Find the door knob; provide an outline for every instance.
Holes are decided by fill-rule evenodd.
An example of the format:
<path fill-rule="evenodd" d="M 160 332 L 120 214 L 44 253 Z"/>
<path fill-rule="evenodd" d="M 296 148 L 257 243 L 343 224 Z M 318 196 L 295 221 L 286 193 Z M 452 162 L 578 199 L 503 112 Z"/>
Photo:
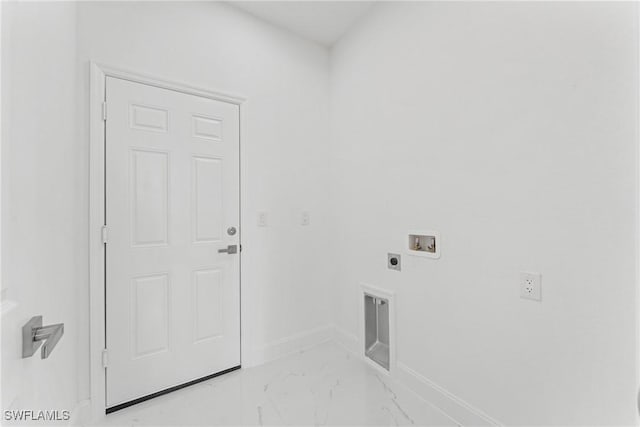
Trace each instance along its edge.
<path fill-rule="evenodd" d="M 218 250 L 218 253 L 222 253 L 235 254 L 238 252 L 238 248 L 237 245 L 228 245 L 227 248 Z"/>
<path fill-rule="evenodd" d="M 237 231 L 235 227 L 231 226 L 233 227 L 229 227 L 227 230 L 228 235 L 232 236 L 236 234 Z"/>

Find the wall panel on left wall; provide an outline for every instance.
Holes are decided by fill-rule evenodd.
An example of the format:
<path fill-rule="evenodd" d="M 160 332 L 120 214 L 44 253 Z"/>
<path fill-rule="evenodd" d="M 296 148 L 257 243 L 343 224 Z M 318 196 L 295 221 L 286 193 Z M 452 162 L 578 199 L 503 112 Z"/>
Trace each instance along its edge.
<path fill-rule="evenodd" d="M 7 297 L 20 303 L 12 312 L 24 319 L 40 313 L 53 322 L 65 322 L 65 335 L 49 360 L 14 360 L 25 369 L 24 383 L 14 404 L 24 408 L 72 409 L 90 397 L 88 250 L 89 162 L 88 131 L 89 65 L 91 61 L 221 92 L 239 94 L 247 98 L 247 120 L 241 136 L 242 196 L 243 286 L 251 317 L 243 319 L 252 337 L 251 345 L 243 350 L 253 365 L 292 348 L 270 345 L 281 342 L 306 344 L 295 337 L 327 335 L 315 333 L 330 324 L 326 286 L 330 274 L 315 256 L 328 250 L 328 78 L 329 56 L 327 48 L 277 28 L 228 5 L 214 2 L 81 2 L 35 3 L 2 3 L 2 55 L 3 109 L 2 174 L 3 286 L 7 286 Z M 3 329 L 3 369 L 10 360 L 5 354 L 15 331 Z M 258 228 L 254 220 L 258 210 L 269 211 L 269 226 Z M 299 227 L 300 211 L 311 211 L 314 223 L 306 227 Z M 308 242 L 303 248 L 295 244 L 300 241 Z M 3 374 L 3 387 L 9 386 Z"/>
<path fill-rule="evenodd" d="M 76 6 L 72 3 L 24 3 L 4 2 L 2 8 L 2 257 L 3 308 L 8 300 L 16 304 L 2 320 L 2 338 L 3 408 L 73 410 L 78 401 L 78 360 L 82 358 L 78 348 L 79 307 L 88 303 L 81 298 L 83 287 L 87 286 L 86 229 L 88 218 L 86 214 L 87 194 L 86 179 L 87 161 L 82 141 L 78 138 L 76 54 Z M 34 315 L 42 315 L 50 323 L 65 323 L 65 333 L 52 355 L 46 361 L 36 357 L 21 360 L 21 326 Z M 20 380 L 8 383 L 4 374 L 9 372 Z"/>

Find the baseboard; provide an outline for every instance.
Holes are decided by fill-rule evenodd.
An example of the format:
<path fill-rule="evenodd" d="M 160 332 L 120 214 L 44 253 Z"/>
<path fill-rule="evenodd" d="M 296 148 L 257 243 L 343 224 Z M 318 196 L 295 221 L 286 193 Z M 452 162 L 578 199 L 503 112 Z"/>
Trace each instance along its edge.
<path fill-rule="evenodd" d="M 293 353 L 307 349 L 332 340 L 333 336 L 333 327 L 329 325 L 324 326 L 294 334 L 278 340 L 273 341 L 263 346 L 262 353 L 257 364 L 266 363 L 286 356 Z"/>
<path fill-rule="evenodd" d="M 453 420 L 462 426 L 503 426 L 503 424 L 463 400 L 417 372 L 398 360 L 394 376 L 397 381 L 411 390 L 420 398 L 437 407 Z M 358 350 L 358 341 L 357 336 L 339 327 L 334 325 L 333 330 L 333 341 L 360 358 L 361 354 Z"/>
<path fill-rule="evenodd" d="M 351 353 L 355 355 L 359 355 L 360 353 L 358 350 L 358 341 L 356 335 L 350 333 L 339 327 L 334 325 L 333 328 L 333 334 L 332 332 L 333 341 L 341 346 L 346 350 Z"/>
<path fill-rule="evenodd" d="M 88 399 L 80 401 L 76 404 L 71 412 L 70 418 L 68 424 L 70 426 L 85 426 L 90 424 L 91 418 L 91 401 Z"/>
<path fill-rule="evenodd" d="M 488 415 L 479 409 L 471 405 L 455 395 L 417 372 L 401 362 L 397 362 L 397 379 L 423 399 L 437 407 L 462 426 L 503 426 L 503 424 Z"/>

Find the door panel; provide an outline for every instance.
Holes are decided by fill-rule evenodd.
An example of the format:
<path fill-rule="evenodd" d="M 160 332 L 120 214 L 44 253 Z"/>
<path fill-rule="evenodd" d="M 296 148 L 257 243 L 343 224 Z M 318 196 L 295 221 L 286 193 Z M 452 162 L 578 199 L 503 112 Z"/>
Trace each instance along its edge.
<path fill-rule="evenodd" d="M 129 187 L 131 191 L 129 195 L 131 206 L 131 226 L 132 246 L 166 245 L 168 232 L 168 162 L 169 156 L 166 152 L 132 149 L 130 153 L 130 180 Z"/>
<path fill-rule="evenodd" d="M 240 365 L 240 325 L 239 254 L 218 253 L 228 245 L 239 244 L 238 235 L 228 236 L 226 228 L 239 225 L 239 108 L 235 105 L 110 77 L 106 85 L 108 116 L 106 127 L 106 220 L 108 231 L 106 250 L 106 335 L 109 363 L 107 370 L 107 408 Z"/>

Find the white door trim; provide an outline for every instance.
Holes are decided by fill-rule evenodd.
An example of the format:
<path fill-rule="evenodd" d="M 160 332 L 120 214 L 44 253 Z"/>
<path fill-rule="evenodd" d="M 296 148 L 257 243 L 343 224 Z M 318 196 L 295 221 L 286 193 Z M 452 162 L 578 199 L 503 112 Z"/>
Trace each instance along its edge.
<path fill-rule="evenodd" d="M 103 104 L 105 97 L 106 77 L 114 77 L 148 85 L 234 104 L 240 106 L 240 144 L 241 148 L 246 135 L 247 102 L 246 98 L 200 88 L 179 82 L 171 81 L 91 62 L 90 67 L 89 143 L 89 173 L 90 177 L 89 190 L 89 282 L 90 304 L 89 312 L 90 320 L 90 379 L 91 421 L 96 422 L 105 416 L 106 404 L 106 384 L 102 358 L 105 340 L 105 269 L 104 260 L 105 254 L 101 231 L 105 221 L 105 122 L 103 118 Z M 249 355 L 243 350 L 251 348 L 246 322 L 241 322 L 241 365 L 250 365 Z M 240 203 L 242 207 L 244 165 L 242 148 L 240 151 Z M 247 307 L 245 295 L 241 279 L 241 305 L 240 309 L 241 319 L 246 319 Z M 240 234 L 245 220 L 240 209 Z M 240 262 L 240 277 L 242 277 L 242 262 Z"/>

